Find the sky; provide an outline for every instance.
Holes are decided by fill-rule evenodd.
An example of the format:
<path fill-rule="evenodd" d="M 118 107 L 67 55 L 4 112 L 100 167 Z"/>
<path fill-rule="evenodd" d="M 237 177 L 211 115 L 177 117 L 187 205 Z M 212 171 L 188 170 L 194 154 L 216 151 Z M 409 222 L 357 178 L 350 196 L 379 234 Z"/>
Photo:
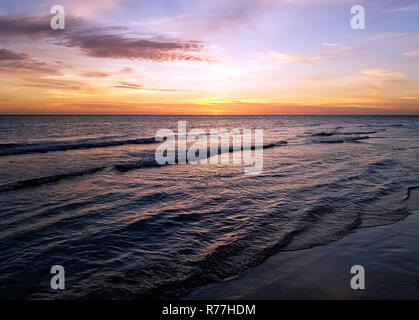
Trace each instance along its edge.
<path fill-rule="evenodd" d="M 167 114 L 196 115 L 369 114 L 419 114 L 419 0 L 405 0 L 119 0 L 0 0 L 0 114 L 139 114 L 150 115 Z M 65 10 L 65 30 L 53 30 L 50 25 L 51 9 L 55 5 L 62 5 Z M 365 29 L 352 30 L 351 25 L 351 7 L 360 4 L 365 8 Z"/>

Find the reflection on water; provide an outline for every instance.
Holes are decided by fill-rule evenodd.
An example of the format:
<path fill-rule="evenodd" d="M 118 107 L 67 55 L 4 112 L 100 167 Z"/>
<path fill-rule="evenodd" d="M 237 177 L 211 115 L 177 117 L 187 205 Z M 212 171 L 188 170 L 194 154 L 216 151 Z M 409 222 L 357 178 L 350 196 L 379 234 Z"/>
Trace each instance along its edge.
<path fill-rule="evenodd" d="M 235 275 L 259 263 L 277 251 L 307 248 L 339 239 L 357 228 L 392 223 L 405 217 L 413 210 L 417 210 L 417 189 L 412 189 L 410 198 L 405 200 L 409 187 L 418 186 L 419 117 L 124 117 L 58 117 L 34 117 L 0 117 L 0 272 L 1 298 L 133 298 L 182 295 L 197 285 Z M 153 137 L 158 129 L 165 128 L 176 130 L 178 120 L 186 120 L 189 128 L 259 128 L 264 130 L 264 143 L 273 147 L 264 149 L 263 173 L 257 176 L 245 176 L 242 165 L 155 165 Z M 66 290 L 51 293 L 49 269 L 57 263 L 66 268 Z"/>

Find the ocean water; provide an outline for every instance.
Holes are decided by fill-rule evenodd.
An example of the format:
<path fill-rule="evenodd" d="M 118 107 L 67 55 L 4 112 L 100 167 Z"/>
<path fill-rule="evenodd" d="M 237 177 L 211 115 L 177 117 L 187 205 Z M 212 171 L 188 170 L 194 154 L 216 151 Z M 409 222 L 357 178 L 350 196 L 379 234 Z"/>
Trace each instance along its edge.
<path fill-rule="evenodd" d="M 235 276 L 261 263 L 268 257 L 282 250 L 298 250 L 328 243 L 342 238 L 359 228 L 389 224 L 403 219 L 412 212 L 406 204 L 409 192 L 419 185 L 419 116 L 406 116 L 187 116 L 0 116 L 0 299 L 76 299 L 134 299 L 156 297 L 171 298 L 185 295 L 197 286 Z M 187 121 L 188 129 L 201 128 L 208 132 L 210 128 L 264 128 L 263 173 L 255 176 L 244 175 L 243 165 L 203 165 L 183 164 L 160 166 L 154 160 L 155 149 L 160 144 L 153 141 L 156 131 L 163 128 L 176 130 L 179 119 Z M 64 265 L 66 277 L 66 290 L 55 291 L 50 289 L 51 265 Z"/>

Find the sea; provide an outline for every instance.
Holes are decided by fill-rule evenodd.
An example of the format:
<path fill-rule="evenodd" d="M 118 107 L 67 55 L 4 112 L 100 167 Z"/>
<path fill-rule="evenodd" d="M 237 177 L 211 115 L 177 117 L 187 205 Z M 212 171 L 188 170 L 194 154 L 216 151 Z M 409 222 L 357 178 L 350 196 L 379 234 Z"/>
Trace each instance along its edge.
<path fill-rule="evenodd" d="M 297 250 L 323 245 L 343 238 L 358 229 L 390 224 L 403 219 L 412 213 L 406 205 L 409 192 L 419 185 L 419 116 L 48 116 L 0 116 L 0 299 L 124 299 L 181 298 L 198 286 L 232 278 L 260 264 L 270 256 L 284 251 Z M 264 129 L 263 171 L 256 175 L 245 175 L 243 164 L 157 164 L 155 158 L 156 149 L 163 143 L 155 140 L 156 131 L 169 128 L 176 134 L 179 121 L 186 121 L 187 130 L 198 128 L 208 132 L 212 129 Z M 51 267 L 61 265 L 65 271 L 65 290 L 51 289 Z"/>

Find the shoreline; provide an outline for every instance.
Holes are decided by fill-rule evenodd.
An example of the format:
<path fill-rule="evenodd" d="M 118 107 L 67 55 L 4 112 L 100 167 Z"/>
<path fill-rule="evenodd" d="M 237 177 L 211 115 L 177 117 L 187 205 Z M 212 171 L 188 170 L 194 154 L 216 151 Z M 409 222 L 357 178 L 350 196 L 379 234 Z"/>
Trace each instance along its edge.
<path fill-rule="evenodd" d="M 218 300 L 243 300 L 332 299 L 419 299 L 419 224 L 419 210 L 414 210 L 411 215 L 400 221 L 389 225 L 358 229 L 344 238 L 326 245 L 295 251 L 281 251 L 269 258 L 259 266 L 255 267 L 236 277 L 196 288 L 187 296 L 182 299 L 189 300 L 203 299 Z M 355 276 L 349 272 L 354 265 L 362 265 L 365 269 L 365 290 L 353 290 L 350 285 L 351 278 Z"/>

